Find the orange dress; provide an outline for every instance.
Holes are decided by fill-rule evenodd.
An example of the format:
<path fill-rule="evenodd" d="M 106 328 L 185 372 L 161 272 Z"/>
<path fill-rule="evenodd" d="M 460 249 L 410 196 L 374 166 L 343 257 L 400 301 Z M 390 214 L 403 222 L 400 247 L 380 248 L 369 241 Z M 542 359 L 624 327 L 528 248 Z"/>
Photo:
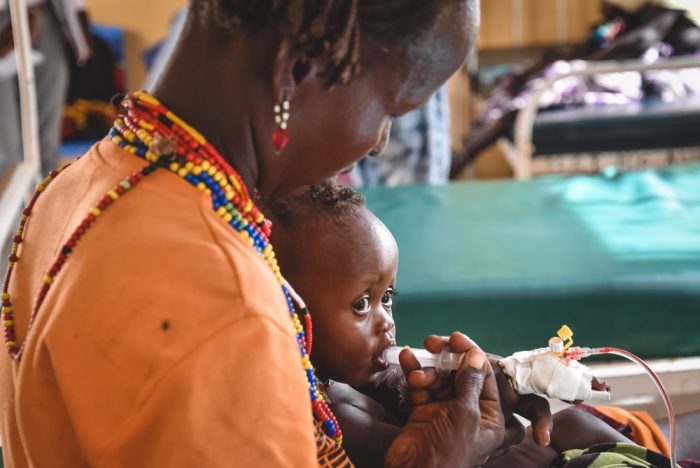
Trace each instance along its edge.
<path fill-rule="evenodd" d="M 307 385 L 284 296 L 264 260 L 212 211 L 210 198 L 166 170 L 157 171 L 114 203 L 85 234 L 56 279 L 28 336 L 26 332 L 30 311 L 44 277 L 62 245 L 96 202 L 112 187 L 146 163 L 105 139 L 58 177 L 39 198 L 29 222 L 10 287 L 19 342 L 28 342 L 20 363 L 12 361 L 6 352 L 0 352 L 0 416 L 5 467 L 229 467 L 317 467 L 314 427 Z"/>

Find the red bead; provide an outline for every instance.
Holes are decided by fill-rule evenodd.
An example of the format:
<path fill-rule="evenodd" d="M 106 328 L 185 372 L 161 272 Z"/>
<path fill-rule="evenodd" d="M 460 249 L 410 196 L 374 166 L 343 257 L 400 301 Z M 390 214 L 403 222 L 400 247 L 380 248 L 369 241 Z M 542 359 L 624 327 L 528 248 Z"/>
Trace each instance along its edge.
<path fill-rule="evenodd" d="M 289 137 L 287 129 L 282 129 L 281 127 L 277 127 L 273 133 L 272 138 L 273 143 L 276 148 L 281 151 L 287 146 L 289 141 Z"/>
<path fill-rule="evenodd" d="M 19 235 L 15 235 L 13 239 L 13 241 L 15 244 L 19 244 L 23 242 L 23 240 L 21 236 Z"/>

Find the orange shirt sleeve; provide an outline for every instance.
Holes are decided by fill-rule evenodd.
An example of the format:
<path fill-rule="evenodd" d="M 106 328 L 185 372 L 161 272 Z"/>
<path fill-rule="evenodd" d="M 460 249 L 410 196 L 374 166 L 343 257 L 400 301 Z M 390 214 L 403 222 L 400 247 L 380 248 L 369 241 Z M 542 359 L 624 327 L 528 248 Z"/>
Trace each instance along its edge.
<path fill-rule="evenodd" d="M 102 468 L 133 466 L 150 467 L 260 467 L 309 467 L 317 465 L 310 405 L 296 405 L 291 402 L 304 401 L 306 390 L 297 360 L 298 352 L 290 348 L 289 334 L 264 317 L 247 317 L 218 331 L 207 342 L 177 363 L 156 385 L 141 407 L 135 410 L 117 431 L 108 447 L 98 459 L 96 466 Z"/>

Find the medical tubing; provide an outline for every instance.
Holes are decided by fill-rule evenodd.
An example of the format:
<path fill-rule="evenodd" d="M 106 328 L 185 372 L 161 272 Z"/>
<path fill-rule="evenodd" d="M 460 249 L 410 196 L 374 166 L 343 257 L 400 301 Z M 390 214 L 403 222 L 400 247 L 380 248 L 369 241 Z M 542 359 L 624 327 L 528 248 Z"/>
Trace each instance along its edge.
<path fill-rule="evenodd" d="M 598 348 L 580 348 L 586 356 L 608 354 L 612 354 L 623 357 L 636 363 L 642 367 L 653 382 L 661 395 L 667 410 L 669 421 L 669 434 L 670 454 L 671 467 L 677 468 L 676 447 L 676 419 L 671 400 L 661 380 L 651 368 L 642 359 L 627 351 L 618 348 L 610 347 L 600 347 Z"/>
<path fill-rule="evenodd" d="M 612 354 L 623 357 L 636 363 L 641 366 L 654 383 L 664 402 L 669 418 L 669 431 L 670 459 L 672 467 L 677 468 L 676 447 L 676 419 L 671 400 L 661 380 L 648 365 L 640 358 L 628 351 L 612 347 L 606 347 L 592 348 L 582 347 L 580 348 L 572 348 L 570 352 L 576 355 L 575 360 L 594 355 Z M 432 353 L 424 349 L 408 348 L 416 358 L 422 367 L 433 367 L 442 371 L 454 370 L 458 368 L 462 358 L 462 353 L 453 353 L 446 350 L 438 354 Z M 400 352 L 405 348 L 397 346 L 388 347 L 381 356 L 387 364 L 398 365 Z"/>

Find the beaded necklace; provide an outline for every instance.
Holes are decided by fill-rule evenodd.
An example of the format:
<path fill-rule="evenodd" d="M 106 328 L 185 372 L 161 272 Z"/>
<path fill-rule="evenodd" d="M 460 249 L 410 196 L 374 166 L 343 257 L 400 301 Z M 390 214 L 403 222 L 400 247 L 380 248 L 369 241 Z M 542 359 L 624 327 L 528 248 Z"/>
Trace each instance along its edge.
<path fill-rule="evenodd" d="M 80 239 L 109 206 L 160 167 L 176 174 L 211 198 L 213 211 L 264 258 L 281 288 L 287 303 L 309 388 L 314 417 L 327 435 L 342 444 L 342 433 L 316 378 L 310 359 L 312 343 L 312 328 L 311 317 L 304 303 L 282 276 L 269 237 L 272 225 L 254 204 L 240 176 L 202 135 L 170 111 L 155 98 L 144 92 L 138 92 L 126 96 L 121 105 L 125 115 L 116 119 L 109 135 L 111 140 L 123 149 L 148 161 L 149 165 L 131 175 L 107 192 L 76 229 L 61 249 L 45 278 L 33 308 L 28 327 L 29 331 L 52 284 Z M 53 172 L 40 184 L 23 213 L 17 233 L 14 238 L 2 295 L 2 307 L 5 343 L 12 358 L 19 361 L 22 355 L 26 339 L 21 345 L 17 344 L 9 285 L 12 273 L 17 264 L 19 247 L 23 241 L 25 228 L 37 199 L 51 183 L 66 167 Z M 295 301 L 304 315 L 306 330 L 302 325 L 295 308 Z"/>

